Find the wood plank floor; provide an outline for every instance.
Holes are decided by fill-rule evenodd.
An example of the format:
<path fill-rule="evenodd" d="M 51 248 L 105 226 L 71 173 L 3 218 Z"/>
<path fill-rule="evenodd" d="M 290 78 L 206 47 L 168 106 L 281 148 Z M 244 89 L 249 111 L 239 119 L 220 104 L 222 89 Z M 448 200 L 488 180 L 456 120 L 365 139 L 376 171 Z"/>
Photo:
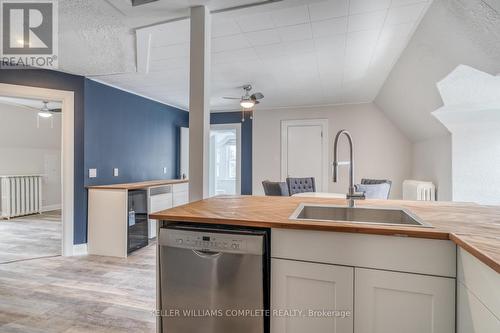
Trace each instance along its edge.
<path fill-rule="evenodd" d="M 96 333 L 141 332 L 155 333 L 155 319 L 153 312 L 155 305 L 155 246 L 151 245 L 134 253 L 126 259 L 94 256 L 45 258 L 4 264 L 0 264 L 0 333 L 74 333 L 89 332 Z"/>
<path fill-rule="evenodd" d="M 40 214 L 6 220 L 0 220 L 0 263 L 43 257 L 60 255 L 62 251 L 61 246 L 61 234 L 62 230 L 61 215 L 61 211 L 53 211 Z"/>

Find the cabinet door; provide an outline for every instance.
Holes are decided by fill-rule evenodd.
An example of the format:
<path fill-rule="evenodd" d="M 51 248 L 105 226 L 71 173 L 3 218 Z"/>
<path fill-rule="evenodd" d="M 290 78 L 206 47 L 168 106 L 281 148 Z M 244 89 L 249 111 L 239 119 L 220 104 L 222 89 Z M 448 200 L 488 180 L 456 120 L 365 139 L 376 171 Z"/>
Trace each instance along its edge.
<path fill-rule="evenodd" d="M 461 283 L 457 283 L 457 295 L 458 299 L 457 312 L 457 333 L 496 333 L 500 332 L 500 319 L 495 316 L 480 300 Z"/>
<path fill-rule="evenodd" d="M 189 202 L 189 194 L 188 183 L 182 183 L 180 184 L 174 184 L 173 187 L 173 207 L 174 207 L 186 204 Z"/>
<path fill-rule="evenodd" d="M 405 273 L 355 268 L 355 333 L 451 333 L 455 331 L 455 279 Z"/>
<path fill-rule="evenodd" d="M 271 321 L 271 333 L 353 333 L 353 328 L 352 312 L 353 308 L 353 268 L 349 267 L 295 261 L 279 259 L 272 259 L 272 289 L 271 309 L 273 315 Z M 347 315 L 343 317 L 335 317 L 334 311 L 348 311 Z"/>
<path fill-rule="evenodd" d="M 172 208 L 173 206 L 173 196 L 171 192 L 159 194 L 154 195 L 150 195 L 149 213 L 152 213 Z M 156 220 L 149 219 L 148 228 L 148 235 L 150 239 L 155 238 L 156 236 Z"/>

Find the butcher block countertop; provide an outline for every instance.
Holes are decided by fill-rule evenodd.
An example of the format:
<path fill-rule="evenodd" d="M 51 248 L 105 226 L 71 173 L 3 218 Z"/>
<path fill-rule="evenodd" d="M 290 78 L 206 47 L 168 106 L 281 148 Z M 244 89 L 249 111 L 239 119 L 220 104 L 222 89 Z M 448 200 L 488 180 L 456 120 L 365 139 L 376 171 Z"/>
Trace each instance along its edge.
<path fill-rule="evenodd" d="M 300 203 L 308 203 L 338 205 L 346 205 L 346 199 L 321 198 L 244 196 L 221 196 L 195 202 L 153 214 L 151 218 L 160 220 L 173 221 L 275 228 L 283 228 L 330 231 L 385 235 L 393 235 L 423 238 L 451 240 L 500 274 L 500 207 L 448 202 L 427 202 L 384 200 L 365 200 L 356 202 L 358 207 L 370 206 L 374 207 L 401 208 L 409 210 L 425 222 L 434 226 L 429 228 L 410 226 L 400 226 L 365 224 L 342 222 L 308 221 L 292 220 L 288 219 Z"/>
<path fill-rule="evenodd" d="M 183 183 L 187 183 L 188 181 L 187 179 L 181 180 L 183 179 L 169 179 L 165 180 L 157 180 L 140 182 L 128 183 L 119 184 L 103 185 L 88 186 L 87 189 L 102 189 L 107 190 L 105 189 L 120 190 L 131 190 L 142 189 L 159 186 L 177 184 Z"/>

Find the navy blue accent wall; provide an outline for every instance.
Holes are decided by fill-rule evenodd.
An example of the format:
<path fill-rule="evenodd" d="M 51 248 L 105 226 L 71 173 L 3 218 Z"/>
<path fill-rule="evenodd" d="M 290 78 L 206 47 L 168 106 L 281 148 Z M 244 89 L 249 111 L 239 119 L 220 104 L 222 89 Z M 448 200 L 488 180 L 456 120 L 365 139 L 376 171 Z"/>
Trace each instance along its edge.
<path fill-rule="evenodd" d="M 28 70 L 28 69 L 17 70 L 11 69 L 0 69 L 0 83 L 37 87 L 51 89 L 73 91 L 75 100 L 74 111 L 74 198 L 74 244 L 86 243 L 87 225 L 87 198 L 86 191 L 84 187 L 84 77 L 54 71 L 37 69 Z"/>
<path fill-rule="evenodd" d="M 87 242 L 87 196 L 86 185 L 147 180 L 178 177 L 180 126 L 188 126 L 188 113 L 184 111 L 155 102 L 78 76 L 55 71 L 37 69 L 29 70 L 0 69 L 0 83 L 37 87 L 51 89 L 73 91 L 75 95 L 74 145 L 74 187 L 74 244 L 82 244 Z M 98 167 L 98 178 L 88 179 L 88 167 Z M 112 170 L 115 166 L 120 169 L 120 177 L 112 177 Z M 167 174 L 163 174 L 163 167 L 167 167 Z"/>
<path fill-rule="evenodd" d="M 85 171 L 85 185 L 97 185 L 160 179 L 179 178 L 179 167 L 180 127 L 188 127 L 188 112 L 172 107 L 90 80 L 85 79 Z M 88 168 L 97 168 L 97 178 L 88 178 Z M 113 168 L 119 168 L 119 177 L 113 177 Z M 163 167 L 167 167 L 167 174 L 163 173 Z"/>
<path fill-rule="evenodd" d="M 242 116 L 242 112 L 221 112 L 219 113 L 211 113 L 210 118 L 211 124 L 218 124 L 241 123 L 241 160 L 241 191 L 243 195 L 252 195 L 252 131 L 252 120 L 247 116 L 244 122 L 241 122 Z"/>

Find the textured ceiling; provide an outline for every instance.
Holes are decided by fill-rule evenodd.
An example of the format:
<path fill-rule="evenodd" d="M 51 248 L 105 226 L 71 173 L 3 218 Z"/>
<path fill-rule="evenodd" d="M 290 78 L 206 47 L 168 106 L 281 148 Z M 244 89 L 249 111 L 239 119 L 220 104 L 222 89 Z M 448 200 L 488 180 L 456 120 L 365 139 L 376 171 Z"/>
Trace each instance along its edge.
<path fill-rule="evenodd" d="M 372 102 L 430 4 L 427 0 L 286 0 L 279 3 L 237 10 L 213 15 L 211 106 L 213 110 L 233 110 L 238 108 L 238 102 L 225 100 L 221 96 L 240 96 L 242 91 L 237 87 L 249 82 L 266 96 L 260 107 L 267 108 Z M 136 50 L 134 28 L 188 15 L 190 5 L 205 4 L 212 10 L 250 3 L 257 1 L 161 1 L 148 5 L 132 8 L 126 0 L 89 1 L 61 0 L 61 35 L 60 66 L 62 70 L 89 76 L 109 84 L 188 110 L 189 82 L 189 20 L 170 22 L 151 28 L 152 38 L 149 73 L 136 73 L 136 57 L 143 57 L 147 51 L 144 47 Z"/>
<path fill-rule="evenodd" d="M 495 75 L 500 73 L 500 13 L 484 1 L 480 0 L 435 0 L 409 44 L 394 67 L 376 99 L 376 103 L 386 114 L 410 139 L 415 142 L 450 134 L 430 113 L 443 106 L 436 84 L 454 70 L 458 65 L 467 65 L 490 74 Z"/>

